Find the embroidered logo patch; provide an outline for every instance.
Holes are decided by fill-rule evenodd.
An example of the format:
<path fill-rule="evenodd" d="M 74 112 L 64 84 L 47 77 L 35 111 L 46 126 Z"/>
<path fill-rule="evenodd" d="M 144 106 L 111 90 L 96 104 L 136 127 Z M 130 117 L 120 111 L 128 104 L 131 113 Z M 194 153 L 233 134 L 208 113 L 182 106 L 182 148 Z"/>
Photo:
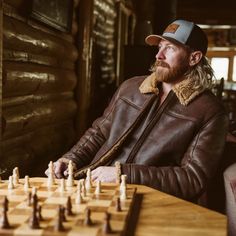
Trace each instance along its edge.
<path fill-rule="evenodd" d="M 164 33 L 175 33 L 176 31 L 179 27 L 179 25 L 174 23 L 172 24 L 171 24 L 165 29 Z"/>

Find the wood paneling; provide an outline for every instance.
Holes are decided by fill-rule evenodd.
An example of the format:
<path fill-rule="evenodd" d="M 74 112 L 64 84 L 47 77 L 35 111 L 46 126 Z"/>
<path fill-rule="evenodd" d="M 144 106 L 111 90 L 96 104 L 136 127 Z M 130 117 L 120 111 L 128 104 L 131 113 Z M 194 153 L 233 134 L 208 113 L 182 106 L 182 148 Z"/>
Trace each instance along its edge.
<path fill-rule="evenodd" d="M 64 33 L 53 29 L 33 20 L 29 15 L 30 7 L 27 1 L 4 1 L 3 14 L 3 52 L 0 54 L 3 55 L 3 83 L 2 90 L 3 100 L 1 106 L 3 111 L 2 120 L 2 139 L 1 143 L 2 155 L 1 164 L 8 169 L 8 174 L 10 174 L 14 166 L 22 167 L 21 174 L 28 173 L 32 175 L 40 175 L 50 160 L 60 157 L 75 141 L 76 132 L 74 123 L 77 107 L 74 96 L 74 92 L 77 82 L 76 67 L 75 67 L 78 56 L 78 51 L 74 43 L 74 35 Z M 73 33 L 76 34 L 76 26 Z M 76 21 L 72 23 L 76 25 Z"/>

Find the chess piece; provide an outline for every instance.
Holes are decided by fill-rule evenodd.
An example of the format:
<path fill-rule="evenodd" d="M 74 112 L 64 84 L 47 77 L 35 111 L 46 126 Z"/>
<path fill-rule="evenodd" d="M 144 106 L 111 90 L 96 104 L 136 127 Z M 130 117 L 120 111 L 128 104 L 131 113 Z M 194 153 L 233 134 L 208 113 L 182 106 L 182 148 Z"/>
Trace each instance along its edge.
<path fill-rule="evenodd" d="M 103 227 L 103 233 L 108 234 L 112 233 L 112 231 L 110 223 L 110 219 L 111 215 L 107 212 L 105 212 L 105 221 Z"/>
<path fill-rule="evenodd" d="M 65 180 L 63 177 L 60 181 L 60 191 L 61 193 L 65 192 Z"/>
<path fill-rule="evenodd" d="M 19 169 L 18 167 L 13 168 L 15 169 L 15 172 L 18 177 L 18 180 L 20 178 Z"/>
<path fill-rule="evenodd" d="M 29 190 L 30 186 L 29 180 L 29 176 L 26 175 L 24 181 L 25 179 L 24 184 L 24 191 L 28 192 L 27 191 Z"/>
<path fill-rule="evenodd" d="M 73 171 L 73 167 L 72 162 L 70 159 L 68 166 L 68 174 L 67 183 L 67 187 L 71 187 L 74 186 L 74 182 Z"/>
<path fill-rule="evenodd" d="M 72 216 L 73 214 L 72 209 L 72 205 L 71 198 L 72 197 L 68 196 L 66 206 L 66 212 L 68 216 Z"/>
<path fill-rule="evenodd" d="M 87 193 L 85 184 L 85 180 L 83 179 L 82 178 L 79 182 L 81 183 L 82 194 L 84 198 L 86 197 Z"/>
<path fill-rule="evenodd" d="M 85 212 L 85 216 L 84 223 L 85 225 L 90 226 L 93 224 L 91 218 L 91 209 L 87 208 Z"/>
<path fill-rule="evenodd" d="M 126 180 L 127 176 L 125 175 L 121 175 L 121 179 L 120 188 L 120 194 L 122 192 L 125 187 L 126 189 Z"/>
<path fill-rule="evenodd" d="M 33 187 L 32 192 L 32 196 L 31 194 L 32 198 L 31 196 L 31 202 L 32 204 L 36 204 L 36 206 L 38 202 L 37 189 L 36 187 Z"/>
<path fill-rule="evenodd" d="M 126 185 L 126 175 L 121 175 L 120 191 L 120 199 L 122 200 L 126 200 L 127 199 L 126 188 L 127 188 Z"/>
<path fill-rule="evenodd" d="M 32 202 L 32 193 L 30 191 L 28 194 L 27 201 L 27 205 L 30 206 Z"/>
<path fill-rule="evenodd" d="M 32 214 L 29 220 L 29 225 L 31 229 L 39 229 L 40 227 L 38 215 L 37 208 L 37 198 L 35 198 L 36 194 L 34 194 L 33 199 Z"/>
<path fill-rule="evenodd" d="M 14 189 L 13 178 L 12 176 L 9 176 L 8 189 L 10 190 Z"/>
<path fill-rule="evenodd" d="M 117 197 L 116 202 L 116 211 L 118 212 L 122 211 L 121 208 L 121 204 L 120 199 L 121 198 Z"/>
<path fill-rule="evenodd" d="M 12 174 L 13 178 L 13 184 L 15 185 L 19 184 L 19 174 L 18 167 L 15 167 L 13 170 L 13 176 Z"/>
<path fill-rule="evenodd" d="M 97 185 L 95 190 L 95 194 L 98 195 L 101 193 L 101 181 L 97 181 Z"/>
<path fill-rule="evenodd" d="M 83 203 L 83 199 L 81 193 L 82 189 L 81 191 L 81 184 L 79 181 L 76 195 L 75 203 L 78 204 L 79 204 Z"/>
<path fill-rule="evenodd" d="M 63 220 L 61 212 L 61 205 L 59 205 L 58 208 L 58 212 L 56 222 L 54 227 L 55 231 L 56 231 L 60 232 L 65 230 L 63 224 Z"/>
<path fill-rule="evenodd" d="M 54 162 L 50 161 L 48 167 L 48 171 L 49 171 L 47 184 L 48 188 L 49 188 L 54 185 L 55 181 L 54 170 L 53 172 L 54 166 L 53 168 L 53 163 Z"/>
<path fill-rule="evenodd" d="M 120 184 L 121 170 L 121 166 L 120 162 L 116 161 L 115 163 L 116 173 L 116 183 L 119 184 Z"/>
<path fill-rule="evenodd" d="M 87 170 L 86 180 L 85 181 L 86 192 L 89 192 L 90 194 L 92 187 L 91 174 L 91 170 L 89 167 Z"/>
<path fill-rule="evenodd" d="M 37 210 L 38 212 L 38 217 L 39 221 L 42 221 L 43 220 L 42 213 L 42 207 L 43 206 L 39 205 Z"/>
<path fill-rule="evenodd" d="M 61 205 L 60 206 L 60 212 L 62 221 L 64 222 L 68 221 L 66 220 L 65 211 L 65 207 Z"/>
<path fill-rule="evenodd" d="M 120 200 L 126 200 L 127 199 L 126 186 L 123 188 L 122 188 L 120 196 Z"/>
<path fill-rule="evenodd" d="M 0 228 L 3 229 L 7 229 L 11 228 L 9 223 L 7 214 L 8 208 L 8 201 L 7 197 L 4 197 L 3 205 L 2 210 L 2 215 L 0 221 Z"/>

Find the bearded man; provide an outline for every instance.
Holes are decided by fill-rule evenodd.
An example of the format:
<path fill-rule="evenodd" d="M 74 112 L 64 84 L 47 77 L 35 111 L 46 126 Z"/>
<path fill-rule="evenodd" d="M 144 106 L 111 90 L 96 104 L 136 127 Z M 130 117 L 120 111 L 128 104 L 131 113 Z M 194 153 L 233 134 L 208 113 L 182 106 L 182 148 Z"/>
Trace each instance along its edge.
<path fill-rule="evenodd" d="M 205 34 L 196 24 L 183 20 L 176 20 L 168 26 L 162 35 L 149 35 L 146 39 L 147 44 L 157 46 L 156 62 L 152 68 L 152 74 L 148 76 L 141 76 L 129 79 L 122 84 L 113 97 L 102 117 L 98 118 L 71 150 L 55 162 L 55 174 L 57 178 L 67 177 L 67 168 L 69 160 L 72 160 L 76 172 L 74 177 L 81 178 L 86 172 L 87 168 L 92 168 L 92 177 L 93 181 L 114 182 L 119 174 L 126 174 L 128 183 L 146 185 L 187 200 L 196 202 L 207 189 L 208 184 L 214 175 L 223 151 L 228 122 L 227 117 L 222 106 L 210 90 L 213 72 L 205 56 L 207 49 L 207 39 Z"/>

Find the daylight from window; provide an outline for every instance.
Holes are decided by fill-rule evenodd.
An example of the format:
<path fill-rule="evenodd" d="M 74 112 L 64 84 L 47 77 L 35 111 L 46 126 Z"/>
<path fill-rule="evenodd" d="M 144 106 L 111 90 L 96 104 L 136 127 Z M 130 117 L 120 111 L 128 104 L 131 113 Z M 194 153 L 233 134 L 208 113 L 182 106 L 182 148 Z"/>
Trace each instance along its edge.
<path fill-rule="evenodd" d="M 223 77 L 226 81 L 227 80 L 228 74 L 229 60 L 228 58 L 218 57 L 219 58 L 215 57 L 211 59 L 211 65 L 214 71 L 214 74 L 217 80 L 219 80 Z"/>
<path fill-rule="evenodd" d="M 232 80 L 236 82 L 236 56 L 234 56 L 233 70 L 233 73 Z"/>

